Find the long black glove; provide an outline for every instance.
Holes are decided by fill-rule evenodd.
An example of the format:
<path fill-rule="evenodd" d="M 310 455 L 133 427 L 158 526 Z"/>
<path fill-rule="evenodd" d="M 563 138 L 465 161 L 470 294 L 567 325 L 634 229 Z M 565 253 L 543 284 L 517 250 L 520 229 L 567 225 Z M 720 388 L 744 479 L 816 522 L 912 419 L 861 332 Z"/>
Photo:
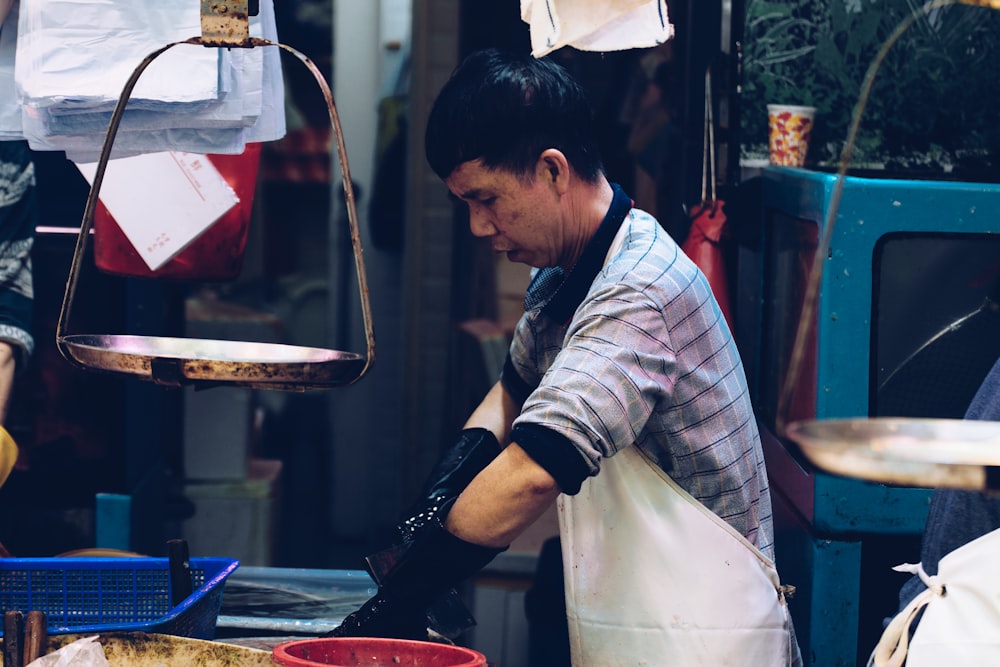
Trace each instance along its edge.
<path fill-rule="evenodd" d="M 447 503 L 432 519 L 413 531 L 402 556 L 382 579 L 378 593 L 367 601 L 359 610 L 351 614 L 336 628 L 327 635 L 337 637 L 383 637 L 405 639 L 427 639 L 427 610 L 457 585 L 480 570 L 497 555 L 505 550 L 477 545 L 458 538 L 445 529 L 442 522 L 452 503 Z"/>
<path fill-rule="evenodd" d="M 404 517 L 397 529 L 401 542 L 406 543 L 411 539 L 414 532 L 433 519 L 440 511 L 442 506 L 458 497 L 476 475 L 488 466 L 501 452 L 498 441 L 492 432 L 482 427 L 462 430 L 458 439 L 443 455 L 429 475 L 420 496 Z"/>
<path fill-rule="evenodd" d="M 463 430 L 456 442 L 444 453 L 428 476 L 426 483 L 417 500 L 403 516 L 396 528 L 397 538 L 391 546 L 366 558 L 366 567 L 376 583 L 381 586 L 403 558 L 416 533 L 433 522 L 442 520 L 442 509 L 455 500 L 477 474 L 490 464 L 501 451 L 498 441 L 491 431 L 481 428 Z M 476 623 L 455 589 L 444 591 L 424 609 L 411 610 L 411 617 L 404 624 L 406 628 L 392 628 L 387 636 L 415 635 L 425 639 L 427 626 L 440 634 L 453 639 Z"/>
<path fill-rule="evenodd" d="M 400 549 L 411 541 L 414 533 L 437 517 L 444 505 L 456 499 L 476 475 L 491 463 L 501 451 L 498 441 L 491 431 L 481 428 L 464 429 L 457 440 L 442 456 L 429 475 L 423 489 L 415 502 L 403 516 L 396 528 L 396 538 L 391 546 L 366 558 L 366 568 L 378 584 L 400 557 Z"/>

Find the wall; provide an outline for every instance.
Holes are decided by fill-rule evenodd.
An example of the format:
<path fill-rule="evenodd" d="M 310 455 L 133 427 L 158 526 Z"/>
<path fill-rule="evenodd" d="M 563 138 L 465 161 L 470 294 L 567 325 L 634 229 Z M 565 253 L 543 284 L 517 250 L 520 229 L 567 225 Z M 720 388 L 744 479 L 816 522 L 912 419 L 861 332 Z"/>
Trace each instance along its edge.
<path fill-rule="evenodd" d="M 385 46 L 408 39 L 410 0 L 381 0 L 377 3 L 337 0 L 334 4 L 334 90 L 350 162 L 351 178 L 359 187 L 356 195 L 376 345 L 375 363 L 368 375 L 355 385 L 330 392 L 329 401 L 333 438 L 329 493 L 335 542 L 331 547 L 332 566 L 356 568 L 362 564 L 360 558 L 397 510 L 400 500 L 397 480 L 401 469 L 399 449 L 403 436 L 403 411 L 401 347 L 404 336 L 401 323 L 402 253 L 377 249 L 372 245 L 368 216 L 374 169 L 378 100 L 394 77 L 403 50 Z M 330 242 L 332 292 L 350 294 L 349 302 L 336 304 L 332 310 L 333 330 L 346 323 L 350 338 L 337 344 L 344 350 L 365 351 L 356 283 L 352 276 L 342 292 L 341 260 L 352 257 L 339 225 L 344 224 L 340 174 L 334 174 L 335 201 L 342 203 L 332 212 Z"/>

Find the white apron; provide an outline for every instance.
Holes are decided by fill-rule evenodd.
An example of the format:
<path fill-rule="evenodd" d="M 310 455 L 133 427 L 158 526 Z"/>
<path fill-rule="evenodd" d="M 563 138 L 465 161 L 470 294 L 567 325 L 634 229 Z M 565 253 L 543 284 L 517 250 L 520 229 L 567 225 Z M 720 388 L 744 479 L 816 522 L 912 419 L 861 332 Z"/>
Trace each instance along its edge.
<path fill-rule="evenodd" d="M 904 664 L 908 667 L 975 667 L 1000 664 L 1000 569 L 996 566 L 1000 555 L 1000 528 L 976 539 L 950 552 L 939 560 L 938 575 L 928 576 L 918 564 L 897 566 L 896 570 L 917 573 L 928 587 L 911 601 L 887 626 L 869 661 L 869 665 L 880 667 L 898 667 Z M 909 633 L 911 624 L 922 608 L 923 614 L 910 642 Z"/>
<path fill-rule="evenodd" d="M 763 667 L 788 665 L 798 649 L 792 642 L 787 608 L 774 564 L 734 529 L 689 494 L 632 446 L 603 461 L 600 475 L 586 480 L 579 494 L 559 497 L 558 506 L 563 554 L 572 663 L 574 667 L 733 665 Z"/>

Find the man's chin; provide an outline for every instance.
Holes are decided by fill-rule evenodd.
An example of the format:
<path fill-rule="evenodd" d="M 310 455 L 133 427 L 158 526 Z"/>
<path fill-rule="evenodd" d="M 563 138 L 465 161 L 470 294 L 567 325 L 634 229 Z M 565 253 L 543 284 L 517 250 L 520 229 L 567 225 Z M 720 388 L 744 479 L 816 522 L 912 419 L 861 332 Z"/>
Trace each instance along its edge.
<path fill-rule="evenodd" d="M 526 265 L 533 268 L 545 268 L 545 264 L 540 264 L 536 258 L 533 258 L 527 254 L 515 249 L 504 251 L 498 251 L 506 256 L 509 261 Z"/>

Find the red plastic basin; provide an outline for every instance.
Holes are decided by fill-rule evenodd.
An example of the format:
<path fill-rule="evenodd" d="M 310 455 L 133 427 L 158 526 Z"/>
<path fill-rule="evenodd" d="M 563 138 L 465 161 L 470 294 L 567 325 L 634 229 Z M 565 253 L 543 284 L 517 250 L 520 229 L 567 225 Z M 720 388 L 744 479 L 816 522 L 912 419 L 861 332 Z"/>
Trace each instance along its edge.
<path fill-rule="evenodd" d="M 487 663 L 483 654 L 467 648 L 432 642 L 375 638 L 320 638 L 287 642 L 274 647 L 272 653 L 273 661 L 280 665 L 299 667 L 331 666 L 336 667 L 484 667 Z"/>

